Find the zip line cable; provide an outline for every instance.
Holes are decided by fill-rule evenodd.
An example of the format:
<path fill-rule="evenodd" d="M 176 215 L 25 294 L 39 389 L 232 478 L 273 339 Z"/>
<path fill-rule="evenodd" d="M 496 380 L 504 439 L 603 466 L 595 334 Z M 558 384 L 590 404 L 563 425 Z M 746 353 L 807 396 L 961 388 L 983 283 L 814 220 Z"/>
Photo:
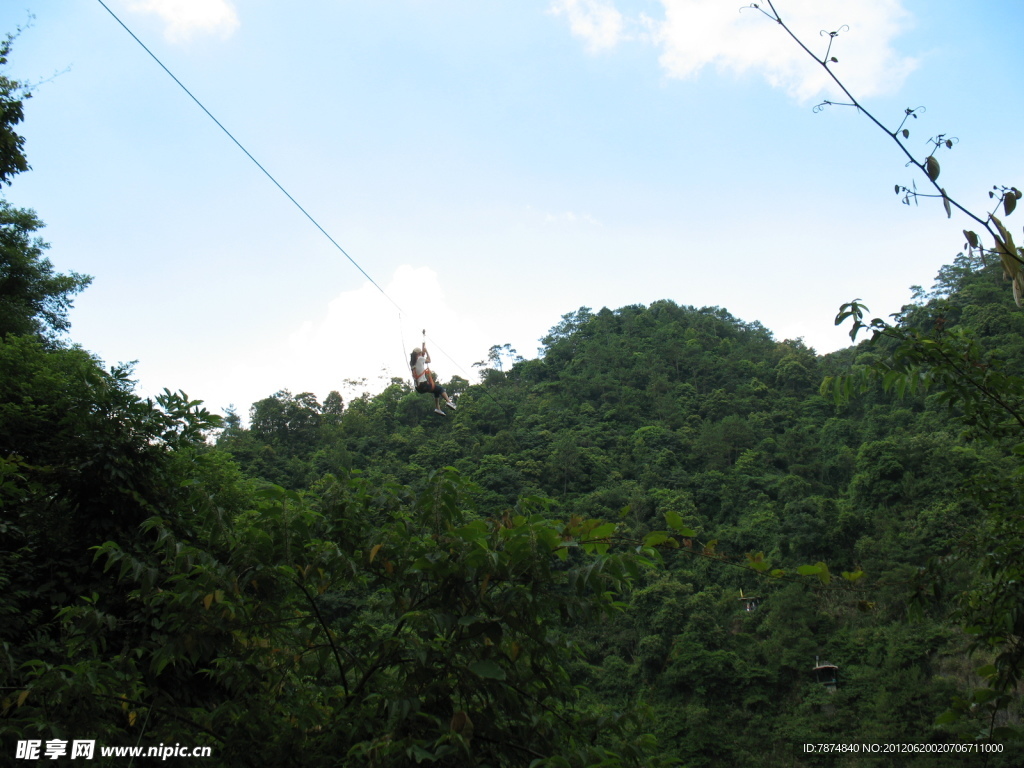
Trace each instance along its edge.
<path fill-rule="evenodd" d="M 259 169 L 330 242 L 339 252 L 343 254 L 356 269 L 398 310 L 400 329 L 401 323 L 402 308 L 355 260 L 240 142 L 163 63 L 102 0 L 97 1 L 114 19 L 221 130 Z M 451 361 L 457 368 L 468 376 L 468 372 L 463 369 L 454 358 L 436 345 L 437 350 Z M 403 350 L 403 354 L 407 354 L 407 350 Z"/>
<path fill-rule="evenodd" d="M 383 295 L 401 312 L 401 308 L 355 260 L 334 239 L 317 221 L 276 179 L 227 129 L 189 90 L 102 0 L 97 0 L 100 4 L 117 22 L 203 111 L 231 140 L 267 177 L 309 220 L 359 271 Z"/>
<path fill-rule="evenodd" d="M 403 358 L 406 353 L 404 346 L 404 333 L 402 333 L 402 308 L 355 260 L 240 142 L 132 31 L 107 5 L 103 0 L 96 0 L 110 15 L 221 130 L 329 241 L 399 312 L 399 327 L 403 343 Z M 439 346 L 434 347 L 468 377 L 469 373 L 450 355 Z M 485 389 L 484 391 L 497 403 L 498 401 Z M 425 336 L 434 345 L 434 339 Z"/>

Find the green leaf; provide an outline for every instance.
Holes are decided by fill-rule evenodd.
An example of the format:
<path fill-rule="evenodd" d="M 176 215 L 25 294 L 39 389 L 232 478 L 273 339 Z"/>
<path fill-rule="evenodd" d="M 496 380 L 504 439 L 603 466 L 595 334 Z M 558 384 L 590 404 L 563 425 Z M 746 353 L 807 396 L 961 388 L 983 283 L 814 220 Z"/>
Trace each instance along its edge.
<path fill-rule="evenodd" d="M 666 521 L 669 527 L 683 536 L 688 537 L 696 537 L 695 531 L 685 525 L 679 513 L 674 510 L 667 510 L 665 513 Z"/>
<path fill-rule="evenodd" d="M 1017 198 L 1013 191 L 1007 191 L 1003 197 L 1004 215 L 1008 216 L 1012 213 L 1016 206 Z"/>
<path fill-rule="evenodd" d="M 831 579 L 831 575 L 827 566 L 824 562 L 818 562 L 817 566 L 819 570 L 818 574 L 821 582 L 826 585 L 830 584 Z"/>
<path fill-rule="evenodd" d="M 756 553 L 745 553 L 748 561 L 748 566 L 756 571 L 761 572 L 767 571 L 770 567 L 770 562 L 766 561 L 765 562 L 764 553 L 760 551 Z"/>
<path fill-rule="evenodd" d="M 945 725 L 957 722 L 960 718 L 959 714 L 951 710 L 947 710 L 947 711 L 938 716 L 935 720 L 935 724 L 940 725 Z"/>
<path fill-rule="evenodd" d="M 407 756 L 415 758 L 417 763 L 427 760 L 431 762 L 436 762 L 437 756 L 417 745 L 412 745 L 407 751 Z"/>
<path fill-rule="evenodd" d="M 938 162 L 934 156 L 930 155 L 925 160 L 924 167 L 928 176 L 933 182 L 937 180 L 940 172 L 940 167 Z"/>
<path fill-rule="evenodd" d="M 984 688 L 975 690 L 972 697 L 975 703 L 983 704 L 997 697 L 997 692 L 989 688 Z"/>
<path fill-rule="evenodd" d="M 667 533 L 660 531 L 652 532 L 646 535 L 643 540 L 643 546 L 649 547 L 653 547 L 669 541 L 670 537 Z"/>
<path fill-rule="evenodd" d="M 672 509 L 665 511 L 665 516 L 667 525 L 674 530 L 679 531 L 683 528 L 683 522 L 679 513 Z"/>
<path fill-rule="evenodd" d="M 980 677 L 989 678 L 994 677 L 997 673 L 997 668 L 992 664 L 987 664 L 977 669 L 976 672 Z"/>
<path fill-rule="evenodd" d="M 491 660 L 481 660 L 473 663 L 469 666 L 470 670 L 479 676 L 485 678 L 499 680 L 506 680 L 506 673 L 498 664 Z"/>
<path fill-rule="evenodd" d="M 820 569 L 818 565 L 802 565 L 797 568 L 797 574 L 804 576 L 817 575 L 821 573 Z"/>

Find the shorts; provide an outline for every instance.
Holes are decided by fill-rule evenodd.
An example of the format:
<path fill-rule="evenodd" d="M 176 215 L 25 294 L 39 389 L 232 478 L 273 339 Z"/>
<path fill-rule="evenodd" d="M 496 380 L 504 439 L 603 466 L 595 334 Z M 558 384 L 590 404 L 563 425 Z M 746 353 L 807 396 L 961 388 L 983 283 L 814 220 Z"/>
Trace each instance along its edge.
<path fill-rule="evenodd" d="M 444 387 L 436 383 L 432 388 L 429 381 L 421 382 L 416 385 L 416 392 L 423 394 L 432 394 L 436 397 L 445 397 L 446 391 Z"/>

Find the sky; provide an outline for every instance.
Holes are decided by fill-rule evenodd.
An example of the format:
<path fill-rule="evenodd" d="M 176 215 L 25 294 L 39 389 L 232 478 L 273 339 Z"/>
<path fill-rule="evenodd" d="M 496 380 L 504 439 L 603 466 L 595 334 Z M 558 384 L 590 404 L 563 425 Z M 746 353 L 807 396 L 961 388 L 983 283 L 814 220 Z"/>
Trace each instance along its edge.
<path fill-rule="evenodd" d="M 408 375 L 408 351 L 428 332 L 435 373 L 478 380 L 475 367 L 493 345 L 509 344 L 525 357 L 536 357 L 541 339 L 566 313 L 672 300 L 682 305 L 716 306 L 826 354 L 850 342 L 833 321 L 840 304 L 859 297 L 879 317 L 895 312 L 963 248 L 965 218 L 948 219 L 934 199 L 902 206 L 893 186 L 927 183 L 883 132 L 849 106 L 813 110 L 824 99 L 838 100 L 824 73 L 778 24 L 736 0 L 486 0 L 105 0 L 106 4 L 308 214 L 302 212 L 133 39 L 99 0 L 8 0 L 0 6 L 0 30 L 21 28 L 5 74 L 33 85 L 22 129 L 31 168 L 2 193 L 13 204 L 38 211 L 56 270 L 90 274 L 95 282 L 75 300 L 70 338 L 111 365 L 134 360 L 140 396 L 180 389 L 218 413 L 232 405 L 244 418 L 251 404 L 278 391 L 355 394 Z M 1005 0 L 775 0 L 777 12 L 815 54 L 836 56 L 832 67 L 858 100 L 892 131 L 910 106 L 927 108 L 908 121 L 910 150 L 923 159 L 931 136 L 945 134 L 958 142 L 940 154 L 941 181 L 952 197 L 983 213 L 993 184 L 1024 187 L 1022 87 L 1024 3 Z"/>

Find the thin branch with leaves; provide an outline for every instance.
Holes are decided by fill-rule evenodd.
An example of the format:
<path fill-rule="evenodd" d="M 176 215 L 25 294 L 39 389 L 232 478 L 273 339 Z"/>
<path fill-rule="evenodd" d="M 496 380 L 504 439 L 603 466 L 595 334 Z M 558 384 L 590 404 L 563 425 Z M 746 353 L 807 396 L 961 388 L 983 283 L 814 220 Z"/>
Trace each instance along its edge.
<path fill-rule="evenodd" d="M 766 0 L 767 9 L 758 2 L 742 7 L 757 10 L 776 23 L 819 65 L 823 68 L 833 82 L 847 98 L 848 102 L 824 100 L 813 108 L 817 113 L 829 106 L 852 106 L 893 140 L 907 159 L 906 165 L 918 168 L 935 190 L 935 195 L 918 192 L 916 186 L 895 185 L 896 194 L 902 194 L 905 205 L 921 197 L 941 198 L 948 218 L 955 208 L 985 230 L 993 241 L 995 247 L 984 249 L 978 236 L 973 230 L 964 229 L 966 241 L 965 249 L 980 249 L 1000 257 L 1006 277 L 1012 281 L 1015 300 L 1018 306 L 1024 306 L 1024 258 L 1015 244 L 1010 233 L 995 214 L 1000 205 L 1003 209 L 1003 216 L 1010 216 L 1023 194 L 1017 187 L 995 186 L 988 196 L 998 201 L 996 209 L 983 215 L 975 213 L 952 197 L 938 183 L 941 167 L 936 155 L 941 149 L 951 150 L 959 140 L 941 133 L 929 139 L 932 149 L 926 157 L 918 159 L 905 144 L 911 132 L 905 126 L 908 119 L 917 119 L 924 107 L 907 108 L 899 125 L 895 130 L 890 130 L 857 99 L 835 73 L 831 65 L 838 63 L 838 58 L 832 53 L 834 43 L 840 34 L 850 29 L 846 24 L 831 32 L 821 31 L 821 35 L 829 37 L 825 54 L 819 57 L 791 30 L 777 10 L 772 0 Z"/>

